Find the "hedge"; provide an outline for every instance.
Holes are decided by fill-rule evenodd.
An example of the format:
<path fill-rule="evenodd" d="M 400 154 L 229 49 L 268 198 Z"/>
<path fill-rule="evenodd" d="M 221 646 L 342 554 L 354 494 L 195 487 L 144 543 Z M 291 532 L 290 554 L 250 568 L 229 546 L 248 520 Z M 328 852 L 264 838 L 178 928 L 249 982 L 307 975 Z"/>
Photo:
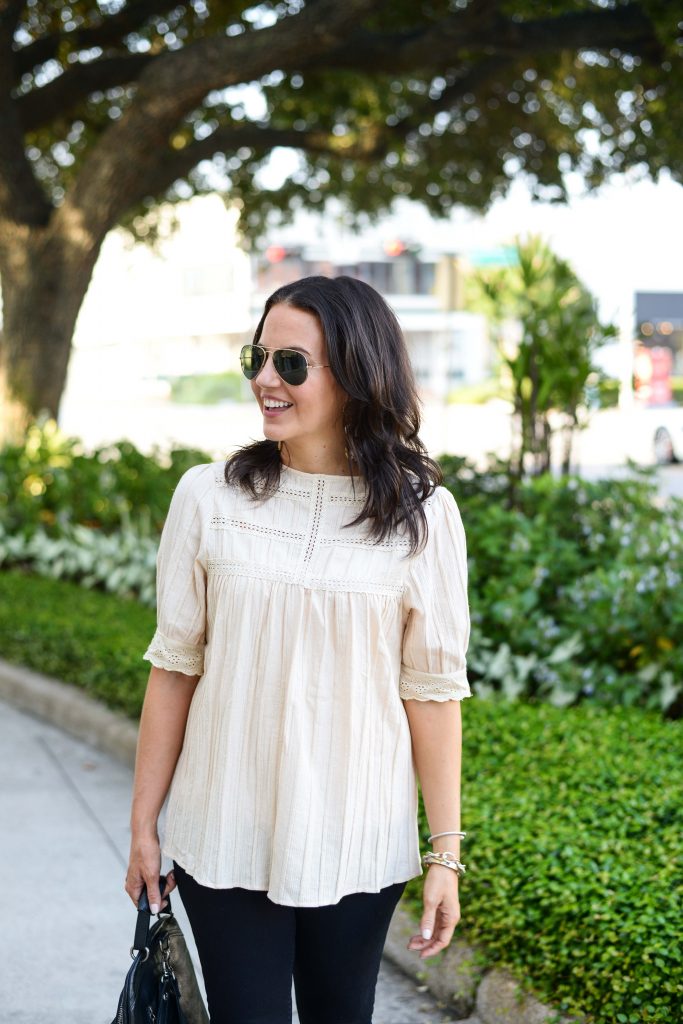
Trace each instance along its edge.
<path fill-rule="evenodd" d="M 139 604 L 94 590 L 87 590 L 72 582 L 43 578 L 15 571 L 0 572 L 0 655 L 8 661 L 26 666 L 76 685 L 114 709 L 122 711 L 134 719 L 139 717 L 150 665 L 141 658 L 155 630 L 156 612 Z"/>
<path fill-rule="evenodd" d="M 680 1024 L 683 1001 L 683 948 L 681 940 L 683 872 L 683 723 L 662 721 L 656 714 L 626 707 L 604 708 L 588 705 L 565 709 L 527 701 L 508 702 L 498 697 L 488 702 L 469 698 L 463 708 L 462 826 L 467 833 L 460 850 L 468 871 L 460 884 L 462 917 L 457 933 L 486 949 L 491 965 L 506 966 L 531 989 L 564 1012 L 582 1013 L 597 1024 Z M 404 897 L 419 911 L 420 880 L 410 880 Z M 429 830 L 421 808 L 421 831 L 424 849 Z"/>
<path fill-rule="evenodd" d="M 507 965 L 524 985 L 565 1012 L 583 1013 L 595 1024 L 679 1024 L 683 993 L 680 893 L 683 889 L 683 722 L 662 720 L 656 713 L 627 707 L 580 706 L 562 709 L 533 700 L 508 701 L 496 694 L 488 700 L 470 698 L 463 703 L 462 822 L 468 834 L 461 848 L 468 872 L 460 884 L 462 918 L 455 934 L 478 944 L 492 964 Z M 135 718 L 139 713 L 149 665 L 140 658 L 154 630 L 154 612 L 136 603 L 60 581 L 12 572 L 0 572 L 0 650 L 5 658 L 63 678 Z M 420 914 L 421 878 L 409 881 L 403 900 Z M 429 830 L 420 805 L 420 825 L 424 850 Z"/>

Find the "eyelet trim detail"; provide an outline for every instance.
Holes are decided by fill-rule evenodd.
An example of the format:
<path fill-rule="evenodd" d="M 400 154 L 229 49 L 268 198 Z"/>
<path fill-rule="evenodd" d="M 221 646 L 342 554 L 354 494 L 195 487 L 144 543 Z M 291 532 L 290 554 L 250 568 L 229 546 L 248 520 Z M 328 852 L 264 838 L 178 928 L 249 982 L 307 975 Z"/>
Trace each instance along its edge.
<path fill-rule="evenodd" d="M 170 640 L 157 629 L 147 650 L 143 656 L 144 659 L 149 661 L 156 667 L 172 671 L 178 671 L 188 675 L 202 675 L 204 668 L 204 646 L 199 647 Z"/>
<path fill-rule="evenodd" d="M 362 507 L 365 503 L 365 499 L 354 497 L 347 495 L 331 495 L 328 500 L 333 504 L 339 504 Z"/>
<path fill-rule="evenodd" d="M 406 540 L 396 539 L 390 540 L 376 541 L 371 538 L 353 537 L 346 537 L 342 534 L 341 536 L 324 536 L 320 537 L 318 543 L 322 546 L 361 547 L 370 548 L 374 548 L 382 550 L 406 550 L 410 548 L 410 542 Z"/>
<path fill-rule="evenodd" d="M 448 676 L 431 675 L 427 673 L 421 673 L 402 665 L 399 684 L 399 696 L 403 699 L 414 699 L 422 701 L 430 700 L 441 702 L 448 700 L 459 700 L 472 696 L 465 670 Z"/>
<path fill-rule="evenodd" d="M 301 532 L 289 531 L 252 522 L 241 520 L 218 514 L 213 516 L 210 521 L 210 528 L 220 530 L 235 530 L 239 532 L 254 533 L 263 536 L 272 536 L 285 540 L 302 542 L 305 538 L 305 534 Z"/>
<path fill-rule="evenodd" d="M 290 487 L 280 486 L 273 496 L 294 497 L 308 500 L 311 496 L 312 491 Z"/>
<path fill-rule="evenodd" d="M 308 541 L 306 548 L 301 561 L 301 573 L 305 572 L 307 566 L 311 559 L 315 547 L 322 514 L 323 504 L 323 500 L 325 489 L 325 481 L 318 479 L 315 495 L 315 500 L 311 515 L 309 526 L 307 531 Z"/>

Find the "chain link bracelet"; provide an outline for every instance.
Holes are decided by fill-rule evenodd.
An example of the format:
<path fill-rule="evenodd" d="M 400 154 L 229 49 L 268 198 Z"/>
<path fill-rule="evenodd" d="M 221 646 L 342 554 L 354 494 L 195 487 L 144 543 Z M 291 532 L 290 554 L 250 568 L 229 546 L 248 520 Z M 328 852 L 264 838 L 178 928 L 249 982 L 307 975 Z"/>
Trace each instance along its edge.
<path fill-rule="evenodd" d="M 457 858 L 455 854 L 449 851 L 439 852 L 440 853 L 428 852 L 422 856 L 421 861 L 423 866 L 427 866 L 431 864 L 440 864 L 447 867 L 452 870 L 455 870 L 460 878 L 466 873 L 466 865 L 460 862 Z"/>

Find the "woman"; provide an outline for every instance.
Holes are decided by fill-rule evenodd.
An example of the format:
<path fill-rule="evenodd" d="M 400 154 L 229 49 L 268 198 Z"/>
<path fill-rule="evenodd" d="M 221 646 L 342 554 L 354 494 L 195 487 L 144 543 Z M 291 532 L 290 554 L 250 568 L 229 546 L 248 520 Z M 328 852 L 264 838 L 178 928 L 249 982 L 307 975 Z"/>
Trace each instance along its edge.
<path fill-rule="evenodd" d="M 158 561 L 158 628 L 145 656 L 153 664 L 142 713 L 132 808 L 132 840 L 126 890 L 136 904 L 144 883 L 155 913 L 160 907 L 158 817 L 170 785 L 163 851 L 173 860 L 166 893 L 177 884 L 194 933 L 203 970 L 212 1024 L 290 1024 L 292 977 L 301 1024 L 370 1024 L 383 945 L 394 909 L 408 881 L 426 865 L 421 932 L 407 943 L 423 959 L 447 947 L 459 918 L 461 698 L 469 696 L 465 657 L 469 634 L 465 537 L 456 504 L 418 438 L 419 414 L 414 380 L 399 323 L 378 292 L 354 278 L 310 277 L 280 288 L 268 300 L 253 342 L 242 350 L 241 363 L 263 415 L 264 440 L 248 445 L 223 464 L 200 465 L 186 472 L 175 491 L 161 540 Z M 420 861 L 416 772 L 433 838 L 427 861 Z"/>

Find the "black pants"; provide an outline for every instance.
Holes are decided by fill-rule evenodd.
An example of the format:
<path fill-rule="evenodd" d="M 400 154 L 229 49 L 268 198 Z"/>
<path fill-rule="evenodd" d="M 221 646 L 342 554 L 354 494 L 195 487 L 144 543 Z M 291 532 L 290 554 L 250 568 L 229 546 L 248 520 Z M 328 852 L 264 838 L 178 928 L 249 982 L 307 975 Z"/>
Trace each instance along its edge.
<path fill-rule="evenodd" d="M 240 888 L 214 889 L 200 885 L 174 861 L 175 878 L 196 941 L 206 987 L 211 1024 L 291 1024 L 292 1010 L 291 990 L 293 978 L 300 1024 L 371 1024 L 380 961 L 391 918 L 407 882 L 399 882 L 374 893 L 356 893 L 345 896 L 337 904 L 318 907 L 288 907 L 271 902 L 265 892 Z"/>

